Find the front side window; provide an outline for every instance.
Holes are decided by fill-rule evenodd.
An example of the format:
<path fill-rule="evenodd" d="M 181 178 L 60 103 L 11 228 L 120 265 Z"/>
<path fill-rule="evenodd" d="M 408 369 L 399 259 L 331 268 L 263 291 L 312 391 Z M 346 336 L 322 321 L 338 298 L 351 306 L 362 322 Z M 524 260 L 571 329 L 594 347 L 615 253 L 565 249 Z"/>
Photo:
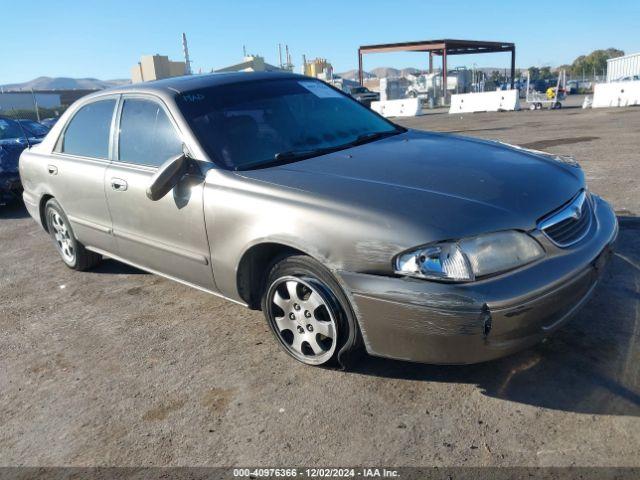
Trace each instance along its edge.
<path fill-rule="evenodd" d="M 175 129 L 161 106 L 157 102 L 141 99 L 125 99 L 122 109 L 118 149 L 119 153 L 118 157 L 120 161 L 147 166 L 159 166 L 169 159 L 183 153 L 182 142 Z"/>
<path fill-rule="evenodd" d="M 94 102 L 83 107 L 73 116 L 64 134 L 62 145 L 60 151 L 73 155 L 96 158 L 107 159 L 109 155 L 109 144 L 110 130 L 114 109 L 116 102 L 115 98 Z"/>
<path fill-rule="evenodd" d="M 204 148 L 212 159 L 226 168 L 239 170 L 264 167 L 276 163 L 312 157 L 384 135 L 398 133 L 402 130 L 374 113 L 350 97 L 339 92 L 322 82 L 311 79 L 294 79 L 288 78 L 221 85 L 187 92 L 177 96 L 177 103 Z"/>

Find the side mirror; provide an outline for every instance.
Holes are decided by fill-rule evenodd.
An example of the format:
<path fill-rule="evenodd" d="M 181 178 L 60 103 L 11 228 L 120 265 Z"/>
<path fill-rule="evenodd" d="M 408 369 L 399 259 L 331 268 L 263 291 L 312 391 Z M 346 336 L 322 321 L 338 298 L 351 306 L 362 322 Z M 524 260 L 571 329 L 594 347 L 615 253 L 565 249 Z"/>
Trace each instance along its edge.
<path fill-rule="evenodd" d="M 172 158 L 171 158 L 161 165 L 158 170 L 151 179 L 151 183 L 147 189 L 146 194 L 149 199 L 153 201 L 159 200 L 165 196 L 178 183 L 188 170 L 189 159 L 184 153 Z"/>

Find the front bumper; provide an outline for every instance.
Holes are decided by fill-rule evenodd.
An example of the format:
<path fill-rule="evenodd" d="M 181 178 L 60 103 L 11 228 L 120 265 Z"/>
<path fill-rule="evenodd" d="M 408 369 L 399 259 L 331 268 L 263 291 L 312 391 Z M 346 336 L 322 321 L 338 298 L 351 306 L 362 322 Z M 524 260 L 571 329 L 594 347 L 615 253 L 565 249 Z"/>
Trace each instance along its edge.
<path fill-rule="evenodd" d="M 533 345 L 568 321 L 587 301 L 594 290 L 609 258 L 618 233 L 618 225 L 614 212 L 604 200 L 594 196 L 596 219 L 588 236 L 578 244 L 566 249 L 555 248 L 547 241 L 545 247 L 550 255 L 541 262 L 489 279 L 465 284 L 447 284 L 414 279 L 341 272 L 341 278 L 352 293 L 359 322 L 367 350 L 372 355 L 419 362 L 442 364 L 464 364 L 481 362 L 505 356 Z M 546 241 L 540 234 L 540 242 Z"/>

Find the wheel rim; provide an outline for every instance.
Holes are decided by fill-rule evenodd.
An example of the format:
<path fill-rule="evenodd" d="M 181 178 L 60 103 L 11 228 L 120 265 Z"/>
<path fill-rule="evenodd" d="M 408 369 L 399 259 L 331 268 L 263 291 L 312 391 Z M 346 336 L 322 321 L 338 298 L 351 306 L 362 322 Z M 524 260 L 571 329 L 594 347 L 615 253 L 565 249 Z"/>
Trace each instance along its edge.
<path fill-rule="evenodd" d="M 74 243 L 71 237 L 70 230 L 63 218 L 58 212 L 52 210 L 50 213 L 50 223 L 52 230 L 52 234 L 59 251 L 64 260 L 69 263 L 73 263 L 75 260 L 75 250 Z"/>
<path fill-rule="evenodd" d="M 270 308 L 269 317 L 279 340 L 291 355 L 305 363 L 320 364 L 325 362 L 333 356 L 337 341 L 337 326 L 326 289 L 318 282 L 311 279 L 288 276 L 276 280 L 269 289 Z"/>

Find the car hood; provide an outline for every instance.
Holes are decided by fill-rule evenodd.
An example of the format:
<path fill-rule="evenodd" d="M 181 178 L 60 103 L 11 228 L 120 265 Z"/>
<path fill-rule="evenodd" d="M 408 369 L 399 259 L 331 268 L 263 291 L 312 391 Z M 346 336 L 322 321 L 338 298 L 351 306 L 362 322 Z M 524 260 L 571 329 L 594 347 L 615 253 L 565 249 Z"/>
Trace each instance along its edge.
<path fill-rule="evenodd" d="M 349 149 L 281 166 L 243 172 L 245 176 L 278 185 L 308 192 L 331 202 L 345 202 L 359 208 L 371 210 L 439 230 L 440 237 L 453 238 L 509 228 L 532 229 L 540 218 L 570 200 L 584 185 L 584 176 L 581 169 L 563 162 L 553 156 L 495 142 L 447 134 L 409 131 L 402 134 Z"/>

